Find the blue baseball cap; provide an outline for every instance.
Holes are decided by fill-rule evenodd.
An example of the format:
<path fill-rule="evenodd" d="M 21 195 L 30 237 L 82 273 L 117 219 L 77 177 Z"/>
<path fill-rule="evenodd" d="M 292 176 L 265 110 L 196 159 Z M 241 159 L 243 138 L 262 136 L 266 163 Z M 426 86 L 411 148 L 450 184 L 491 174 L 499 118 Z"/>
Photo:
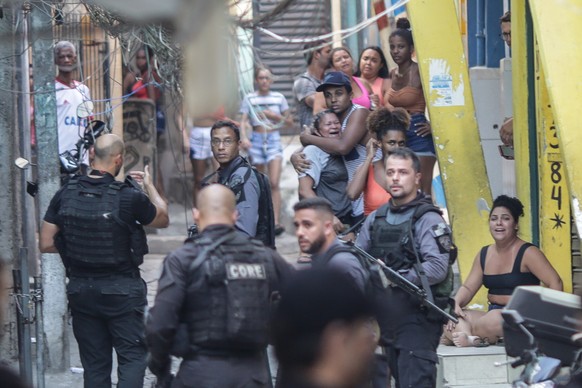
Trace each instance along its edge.
<path fill-rule="evenodd" d="M 342 72 L 330 72 L 325 75 L 323 82 L 316 89 L 317 92 L 322 92 L 326 87 L 331 86 L 344 86 L 348 92 L 352 92 L 352 88 L 350 79 L 347 75 Z"/>

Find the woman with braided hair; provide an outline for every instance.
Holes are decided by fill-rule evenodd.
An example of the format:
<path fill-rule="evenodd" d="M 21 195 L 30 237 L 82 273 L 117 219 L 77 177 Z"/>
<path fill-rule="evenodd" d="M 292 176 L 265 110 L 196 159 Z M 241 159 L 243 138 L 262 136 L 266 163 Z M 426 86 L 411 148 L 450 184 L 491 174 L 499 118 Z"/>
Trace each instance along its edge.
<path fill-rule="evenodd" d="M 387 103 L 391 106 L 405 109 L 411 116 L 410 124 L 407 133 L 407 146 L 419 156 L 421 164 L 421 190 L 430 196 L 431 187 L 436 156 L 431 127 L 425 115 L 426 105 L 418 64 L 411 58 L 414 51 L 413 37 L 408 19 L 401 18 L 397 20 L 396 28 L 389 37 L 390 53 L 397 66 L 391 70 L 391 78 L 392 82 L 387 97 Z"/>

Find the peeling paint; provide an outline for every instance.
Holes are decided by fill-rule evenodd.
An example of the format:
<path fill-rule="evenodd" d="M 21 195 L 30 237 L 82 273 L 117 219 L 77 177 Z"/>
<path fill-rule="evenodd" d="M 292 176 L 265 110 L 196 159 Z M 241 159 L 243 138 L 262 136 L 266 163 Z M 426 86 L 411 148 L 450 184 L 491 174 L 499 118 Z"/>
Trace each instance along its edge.
<path fill-rule="evenodd" d="M 477 209 L 480 215 L 488 215 L 490 211 L 490 208 L 487 202 L 483 197 L 479 198 L 476 205 L 477 205 Z"/>
<path fill-rule="evenodd" d="M 459 75 L 458 81 L 455 86 L 450 67 L 445 59 L 429 59 L 429 95 L 431 100 L 431 105 L 438 107 L 455 106 L 465 106 L 464 91 L 464 84 L 462 75 Z"/>

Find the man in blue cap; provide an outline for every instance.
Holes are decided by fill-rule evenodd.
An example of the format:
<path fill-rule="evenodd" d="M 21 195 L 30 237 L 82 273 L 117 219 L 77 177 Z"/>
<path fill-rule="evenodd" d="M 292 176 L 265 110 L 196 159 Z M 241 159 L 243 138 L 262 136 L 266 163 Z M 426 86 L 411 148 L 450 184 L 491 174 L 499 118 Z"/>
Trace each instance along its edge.
<path fill-rule="evenodd" d="M 366 127 L 366 120 L 369 114 L 369 110 L 352 102 L 352 86 L 350 77 L 341 72 L 331 72 L 326 75 L 322 84 L 317 88 L 317 92 L 323 92 L 326 102 L 327 108 L 332 110 L 338 117 L 342 124 L 341 128 L 342 136 L 337 138 L 325 138 L 306 132 L 302 133 L 300 139 L 303 145 L 315 145 L 331 155 L 342 155 L 348 172 L 348 181 L 352 180 L 357 169 L 363 162 L 366 156 L 366 145 L 371 136 Z M 352 214 L 355 222 L 363 218 L 363 195 L 352 202 Z M 376 158 L 381 158 L 380 150 Z M 296 161 L 292 160 L 297 170 Z"/>

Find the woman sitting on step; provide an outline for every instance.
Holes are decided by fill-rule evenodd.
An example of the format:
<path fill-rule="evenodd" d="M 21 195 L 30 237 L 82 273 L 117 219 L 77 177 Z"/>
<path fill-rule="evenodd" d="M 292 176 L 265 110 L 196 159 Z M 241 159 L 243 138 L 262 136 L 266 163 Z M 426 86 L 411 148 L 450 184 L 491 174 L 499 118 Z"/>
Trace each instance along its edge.
<path fill-rule="evenodd" d="M 523 285 L 539 285 L 541 281 L 549 288 L 561 291 L 563 287 L 560 277 L 542 252 L 536 247 L 518 237 L 518 218 L 523 215 L 523 205 L 518 199 L 502 195 L 495 199 L 489 218 L 490 231 L 495 243 L 482 248 L 475 258 L 472 268 L 466 280 L 457 291 L 455 298 L 455 312 L 459 319 L 458 325 L 450 322 L 446 325 L 443 336 L 443 343 L 460 347 L 473 346 L 484 346 L 495 343 L 503 336 L 501 310 L 507 304 L 514 289 Z M 464 309 L 482 285 L 487 288 L 489 305 L 487 312 Z"/>

